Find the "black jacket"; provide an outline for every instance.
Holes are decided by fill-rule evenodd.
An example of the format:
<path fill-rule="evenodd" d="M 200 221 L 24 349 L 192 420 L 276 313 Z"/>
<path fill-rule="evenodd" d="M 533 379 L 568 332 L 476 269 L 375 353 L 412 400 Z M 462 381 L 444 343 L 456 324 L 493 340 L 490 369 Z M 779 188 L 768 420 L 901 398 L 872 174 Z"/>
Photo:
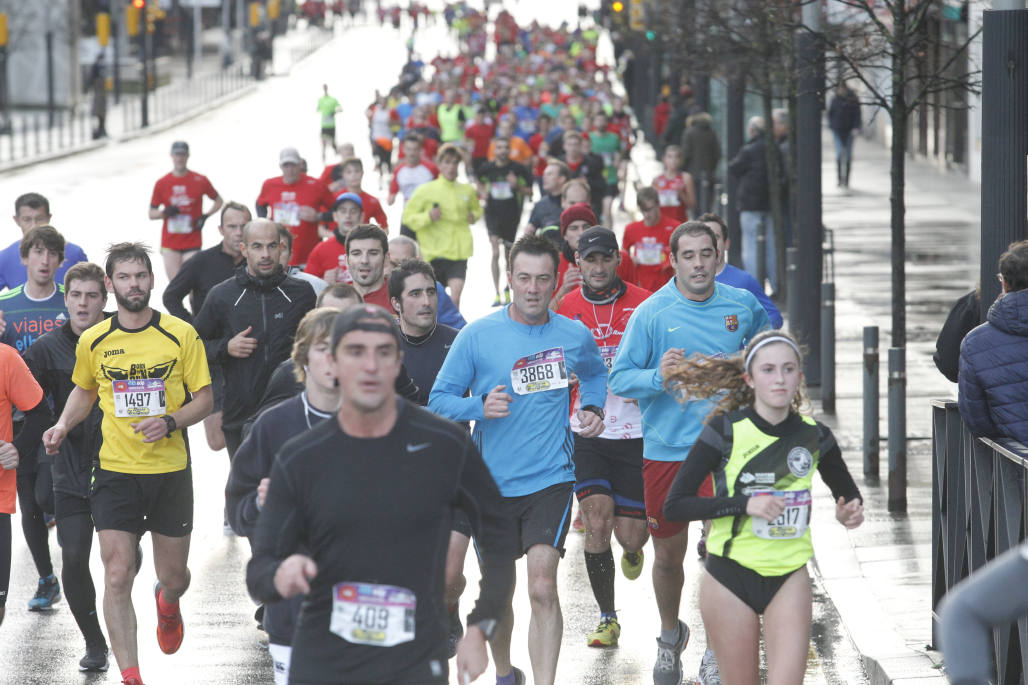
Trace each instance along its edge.
<path fill-rule="evenodd" d="M 235 270 L 234 276 L 213 287 L 193 324 L 205 343 L 208 359 L 223 368 L 225 381 L 223 408 L 223 427 L 238 429 L 255 409 L 276 366 L 290 355 L 295 332 L 300 320 L 317 303 L 314 291 L 307 282 L 291 277 L 280 271 L 267 278 L 254 278 L 244 264 Z M 227 352 L 228 340 L 252 326 L 249 336 L 257 340 L 257 349 L 247 358 L 234 358 Z"/>
<path fill-rule="evenodd" d="M 203 250 L 186 261 L 168 285 L 163 295 L 163 303 L 169 313 L 192 324 L 194 315 L 198 314 L 209 291 L 215 286 L 225 280 L 232 277 L 236 266 L 234 258 L 223 251 L 221 243 L 213 247 Z M 190 299 L 190 313 L 183 304 L 183 300 L 187 294 Z"/>
<path fill-rule="evenodd" d="M 727 171 L 738 179 L 736 199 L 738 211 L 770 211 L 770 202 L 765 154 L 765 134 L 760 133 L 747 142 L 733 159 L 728 162 Z"/>
<path fill-rule="evenodd" d="M 959 362 L 961 344 L 965 336 L 980 323 L 980 303 L 976 289 L 958 299 L 952 308 L 940 332 L 936 342 L 936 350 L 933 357 L 935 364 L 941 373 L 949 380 L 954 383 L 958 382 Z"/>

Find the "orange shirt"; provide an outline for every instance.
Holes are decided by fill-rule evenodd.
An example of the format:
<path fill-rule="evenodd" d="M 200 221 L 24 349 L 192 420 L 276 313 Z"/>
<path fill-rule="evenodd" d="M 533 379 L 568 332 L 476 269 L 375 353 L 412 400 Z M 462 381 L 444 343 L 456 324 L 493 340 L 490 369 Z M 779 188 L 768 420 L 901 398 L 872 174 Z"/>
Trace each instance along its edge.
<path fill-rule="evenodd" d="M 36 407 L 43 397 L 43 392 L 25 363 L 14 348 L 0 343 L 0 440 L 7 442 L 13 441 L 12 405 L 25 413 Z M 15 514 L 16 490 L 16 469 L 4 470 L 0 469 L 0 513 Z"/>
<path fill-rule="evenodd" d="M 510 160 L 527 165 L 534 154 L 530 146 L 522 139 L 513 135 L 510 139 Z M 487 157 L 488 161 L 495 161 L 494 143 L 490 141 Z"/>

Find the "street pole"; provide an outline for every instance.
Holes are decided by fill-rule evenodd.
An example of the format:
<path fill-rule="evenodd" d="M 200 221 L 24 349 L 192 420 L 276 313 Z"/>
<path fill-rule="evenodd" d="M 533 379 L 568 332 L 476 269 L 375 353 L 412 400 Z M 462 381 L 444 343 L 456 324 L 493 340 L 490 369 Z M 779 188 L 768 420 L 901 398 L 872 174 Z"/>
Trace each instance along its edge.
<path fill-rule="evenodd" d="M 222 29 L 224 33 L 221 62 L 223 68 L 227 68 L 229 64 L 233 61 L 233 53 L 231 23 L 231 0 L 222 0 L 221 9 L 221 15 Z"/>
<path fill-rule="evenodd" d="M 193 62 L 197 70 L 200 66 L 202 57 L 202 10 L 200 0 L 194 0 L 193 11 Z"/>
<path fill-rule="evenodd" d="M 113 69 L 113 92 L 115 105 L 120 104 L 121 87 L 120 72 L 120 54 L 121 32 L 119 28 L 123 13 L 116 3 L 112 8 L 111 17 L 111 34 Z"/>
<path fill-rule="evenodd" d="M 982 40 L 982 114 L 981 205 L 980 320 L 985 322 L 989 308 L 999 294 L 1000 288 L 995 276 L 999 259 L 1010 243 L 1024 239 L 1028 233 L 1026 222 L 1028 174 L 1025 161 L 1028 156 L 1028 132 L 1024 123 L 1028 118 L 1028 65 L 1024 58 L 1028 51 L 1028 12 L 1023 1 L 993 0 L 993 10 L 984 12 Z"/>
<path fill-rule="evenodd" d="M 54 126 L 55 103 L 54 80 L 53 45 L 53 38 L 51 10 L 51 4 L 47 2 L 45 12 L 45 44 L 46 74 L 47 82 L 46 86 L 47 98 L 47 125 L 49 129 Z"/>
<path fill-rule="evenodd" d="M 797 175 L 803 181 L 796 190 L 796 233 L 795 243 L 799 250 L 798 294 L 801 299 L 796 308 L 797 320 L 789 323 L 791 331 L 808 350 L 804 360 L 804 372 L 808 385 L 821 384 L 821 323 L 820 312 L 823 259 L 822 246 L 823 234 L 821 196 L 821 101 L 824 85 L 824 56 L 821 31 L 821 3 L 809 2 L 802 7 L 803 28 L 797 34 Z"/>
<path fill-rule="evenodd" d="M 141 69 L 141 127 L 146 128 L 149 124 L 149 109 L 148 105 L 149 83 L 149 71 L 147 61 L 147 57 L 149 38 L 149 34 L 144 23 L 140 33 L 140 43 L 141 57 L 140 61 Z"/>
<path fill-rule="evenodd" d="M 736 74 L 729 77 L 727 86 L 725 155 L 727 160 L 732 160 L 742 147 L 744 143 L 743 123 L 744 115 L 745 75 Z M 726 214 L 725 218 L 731 243 L 727 262 L 737 266 L 741 264 L 741 228 L 737 200 L 738 180 L 731 174 L 725 174 L 725 186 L 727 197 Z"/>

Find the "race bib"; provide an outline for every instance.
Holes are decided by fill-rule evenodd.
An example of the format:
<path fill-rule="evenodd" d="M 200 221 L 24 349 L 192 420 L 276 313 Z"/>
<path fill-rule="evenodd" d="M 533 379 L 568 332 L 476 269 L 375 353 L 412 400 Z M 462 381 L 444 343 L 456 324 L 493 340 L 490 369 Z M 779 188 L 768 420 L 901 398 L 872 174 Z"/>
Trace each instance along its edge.
<path fill-rule="evenodd" d="M 514 197 L 510 184 L 506 181 L 497 181 L 490 184 L 490 195 L 492 199 L 499 200 L 506 200 Z"/>
<path fill-rule="evenodd" d="M 660 206 L 680 206 L 679 193 L 675 190 L 661 190 L 659 193 L 659 202 Z"/>
<path fill-rule="evenodd" d="M 112 386 L 116 417 L 137 418 L 141 417 L 160 416 L 166 414 L 166 397 L 164 379 L 137 379 L 133 380 L 115 380 Z"/>
<path fill-rule="evenodd" d="M 759 517 L 752 517 L 753 534 L 764 539 L 773 540 L 793 539 L 801 537 L 809 526 L 811 503 L 811 494 L 809 490 L 799 490 L 797 491 L 763 491 L 755 492 L 753 496 L 767 496 L 784 497 L 786 501 L 786 508 L 779 517 L 772 521 Z"/>
<path fill-rule="evenodd" d="M 353 284 L 353 279 L 349 269 L 345 254 L 338 257 L 338 263 L 336 275 L 336 283 L 342 283 Z"/>
<path fill-rule="evenodd" d="M 617 344 L 612 346 L 600 346 L 600 353 L 609 374 L 612 368 L 613 360 L 616 354 L 618 348 Z"/>
<path fill-rule="evenodd" d="M 542 351 L 527 357 L 522 358 L 517 361 L 511 371 L 512 388 L 516 394 L 524 395 L 568 387 L 568 376 L 562 347 Z"/>
<path fill-rule="evenodd" d="M 388 647 L 412 641 L 415 637 L 415 621 L 416 597 L 412 591 L 401 587 L 363 583 L 342 582 L 333 586 L 333 606 L 330 624 L 330 631 L 352 644 Z"/>
<path fill-rule="evenodd" d="M 295 227 L 300 225 L 300 206 L 295 203 L 276 203 L 274 206 L 274 220 L 287 226 Z"/>
<path fill-rule="evenodd" d="M 635 245 L 636 262 L 641 265 L 659 265 L 663 262 L 664 249 L 663 245 L 650 239 L 646 239 L 641 243 Z"/>
<path fill-rule="evenodd" d="M 167 219 L 167 229 L 170 234 L 183 234 L 192 232 L 192 224 L 193 220 L 191 216 L 187 214 L 179 214 Z"/>

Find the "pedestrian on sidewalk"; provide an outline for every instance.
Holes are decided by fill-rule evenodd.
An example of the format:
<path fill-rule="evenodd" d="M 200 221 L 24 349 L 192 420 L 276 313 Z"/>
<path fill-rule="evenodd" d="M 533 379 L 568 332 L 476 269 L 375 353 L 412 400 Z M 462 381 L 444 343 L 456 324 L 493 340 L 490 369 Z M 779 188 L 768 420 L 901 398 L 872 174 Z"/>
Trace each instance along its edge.
<path fill-rule="evenodd" d="M 834 138 L 837 163 L 837 183 L 838 187 L 848 188 L 852 157 L 852 149 L 854 137 L 861 127 L 861 112 L 859 100 L 856 95 L 847 84 L 841 83 L 837 89 L 828 111 L 828 122 Z"/>
<path fill-rule="evenodd" d="M 774 330 L 755 335 L 741 356 L 689 358 L 665 374 L 664 387 L 684 404 L 703 398 L 718 398 L 718 403 L 674 479 L 662 510 L 668 521 L 713 520 L 707 540 L 708 554 L 700 586 L 700 609 L 713 655 L 705 654 L 699 673 L 701 683 L 715 682 L 717 668 L 724 683 L 759 682 L 761 616 L 765 633 L 768 682 L 802 683 L 811 633 L 811 584 L 806 565 L 813 555 L 810 527 L 812 481 L 815 469 L 830 488 L 836 503 L 836 519 L 849 530 L 863 523 L 862 498 L 829 428 L 799 412 L 807 402 L 803 387 L 802 358 L 797 344 L 790 335 Z M 700 487 L 712 477 L 714 497 L 699 496 Z"/>
<path fill-rule="evenodd" d="M 104 52 L 100 51 L 90 71 L 88 87 L 91 93 L 91 116 L 97 120 L 91 137 L 96 140 L 107 136 L 105 124 L 107 110 L 106 91 L 106 78 L 104 66 Z"/>
<path fill-rule="evenodd" d="M 749 120 L 747 129 L 748 141 L 728 164 L 727 171 L 738 179 L 737 199 L 742 235 L 742 255 L 744 270 L 756 276 L 763 288 L 762 277 L 766 276 L 773 288 L 777 282 L 775 234 L 771 209 L 765 150 L 765 122 L 762 117 L 754 116 Z M 762 271 L 758 266 L 759 260 L 760 234 L 764 235 L 764 257 L 765 267 Z"/>

